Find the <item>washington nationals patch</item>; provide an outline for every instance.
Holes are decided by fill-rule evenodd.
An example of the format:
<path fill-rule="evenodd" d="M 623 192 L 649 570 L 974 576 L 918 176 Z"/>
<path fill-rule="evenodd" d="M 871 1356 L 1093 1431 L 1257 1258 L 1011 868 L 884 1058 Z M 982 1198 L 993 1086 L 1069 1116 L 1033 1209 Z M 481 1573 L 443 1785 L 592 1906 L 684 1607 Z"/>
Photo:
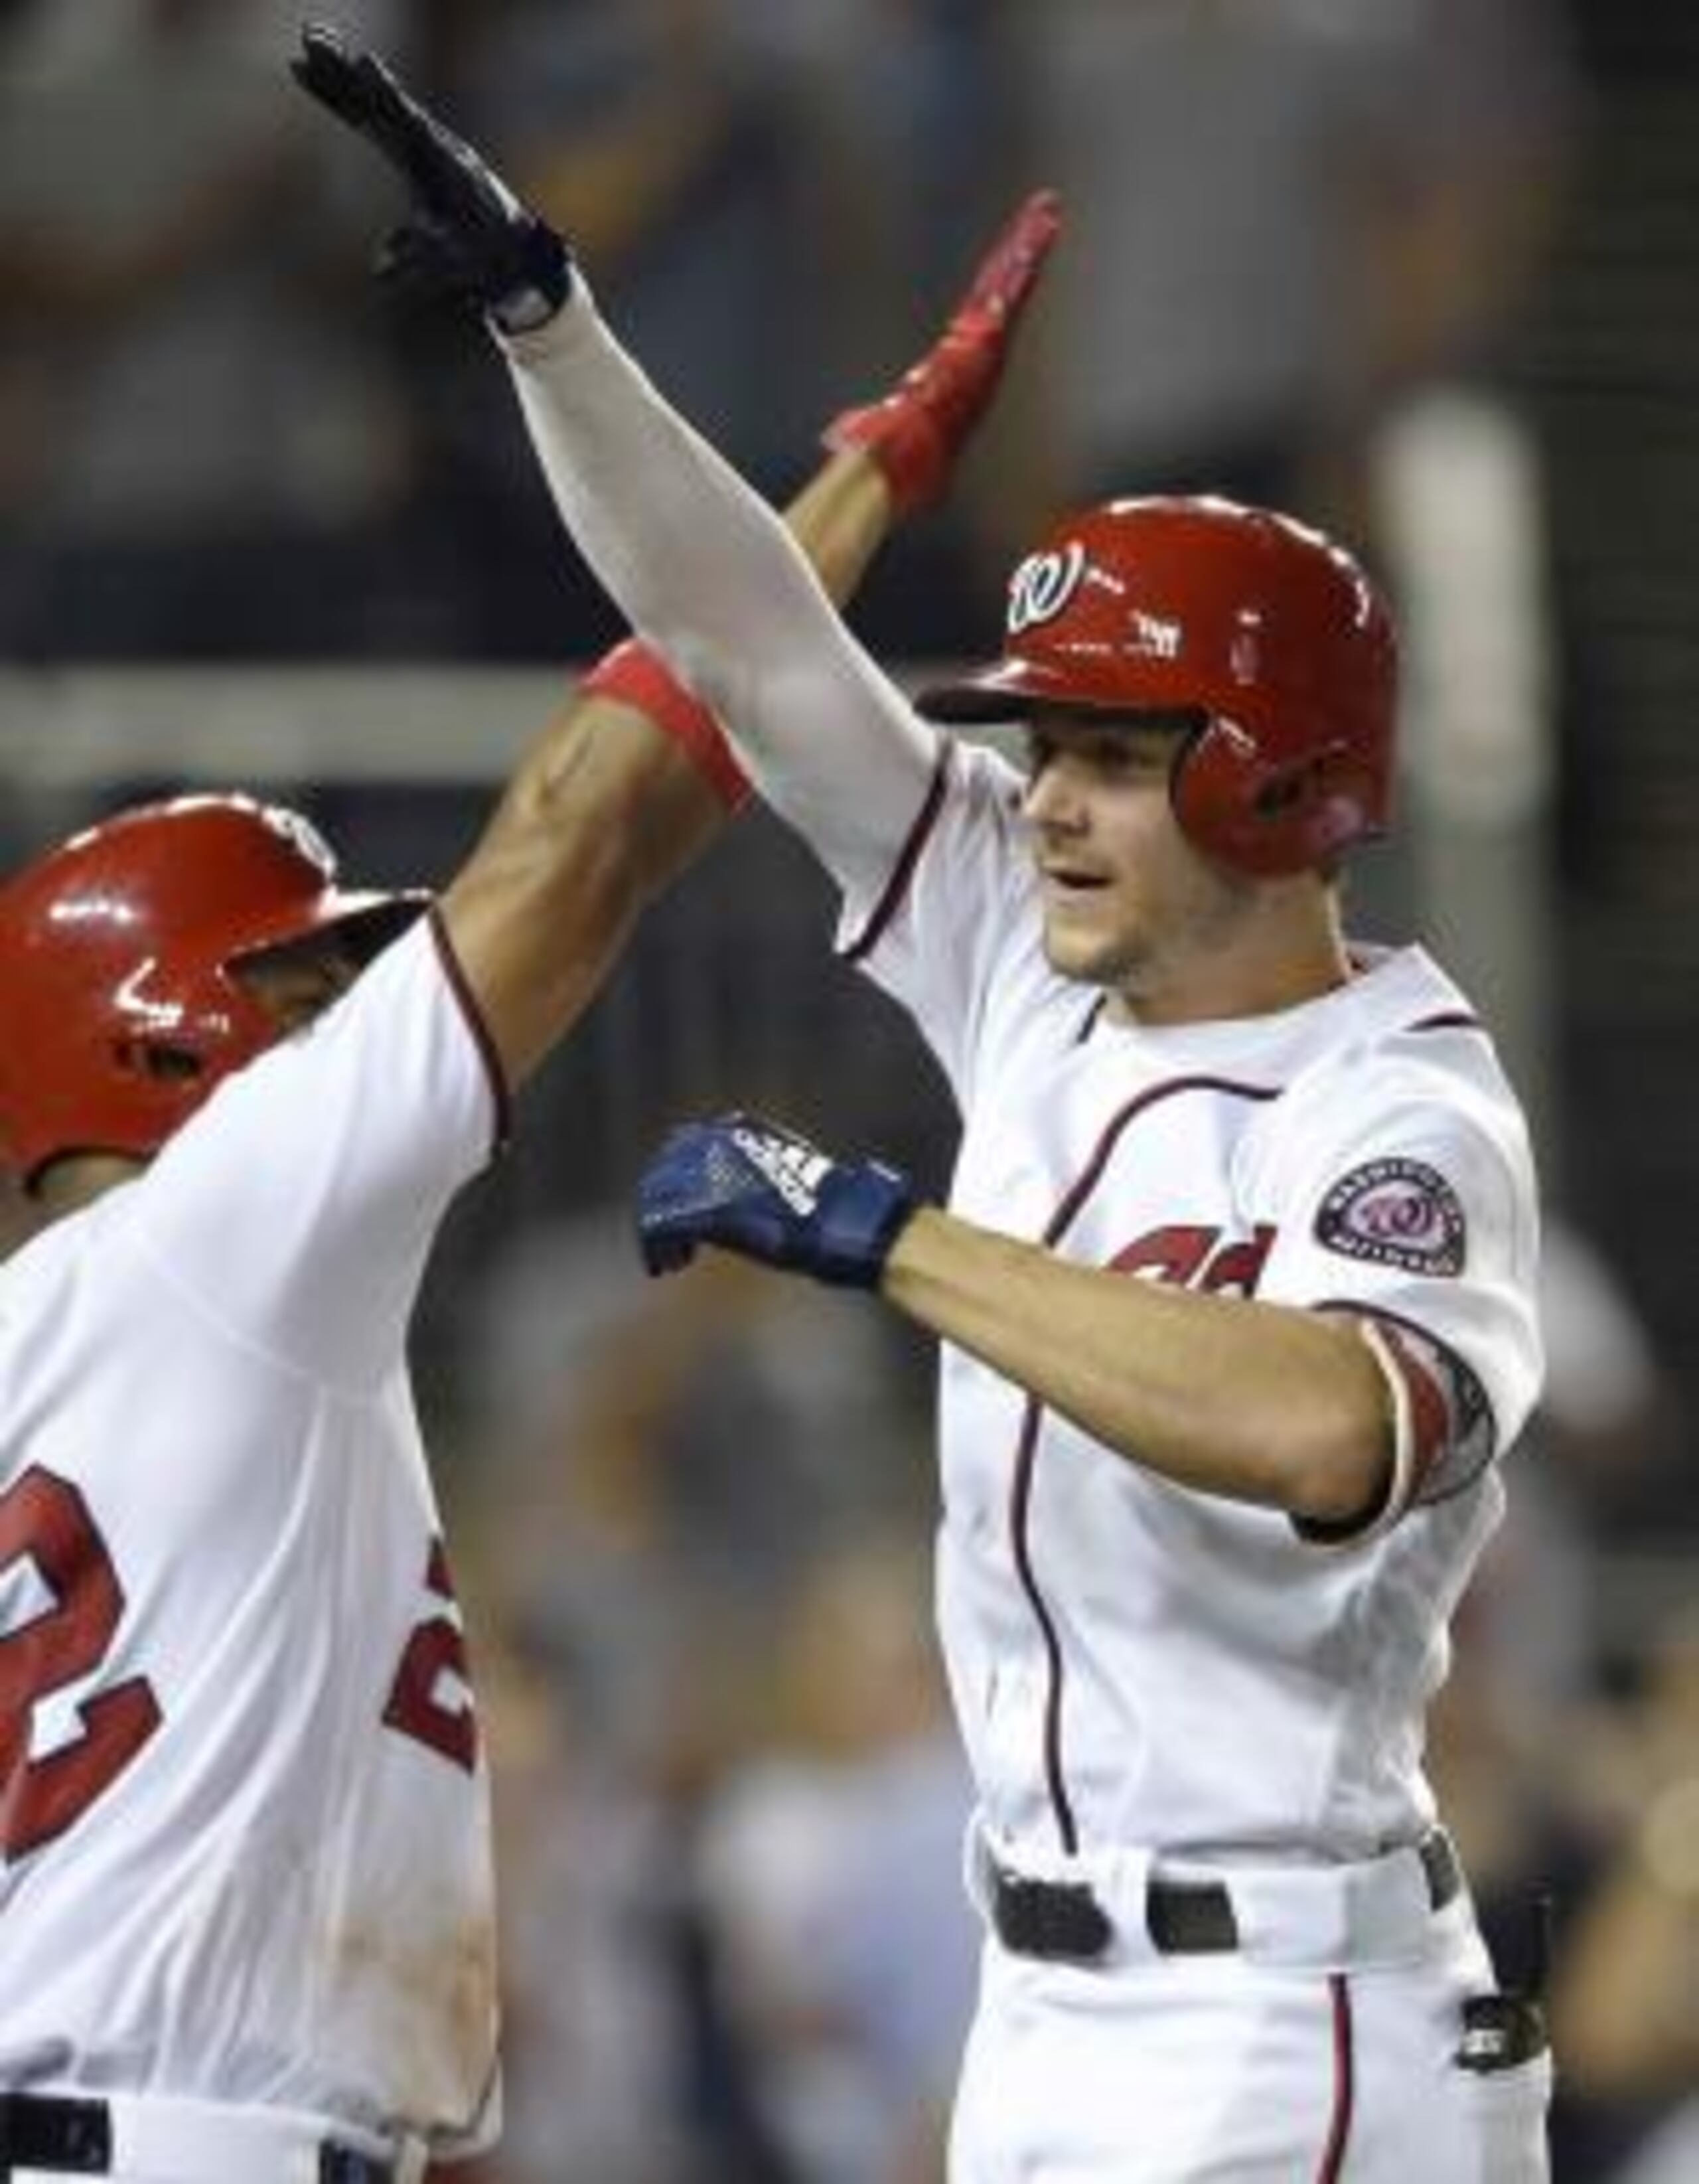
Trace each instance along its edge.
<path fill-rule="evenodd" d="M 1465 1260 L 1466 1226 L 1462 1207 L 1452 1187 L 1432 1167 L 1412 1159 L 1388 1156 L 1355 1168 L 1333 1185 L 1321 1204 L 1314 1223 L 1317 1238 L 1328 1248 L 1355 1260 L 1368 1261 L 1423 1274 L 1454 1278 L 1462 1273 Z"/>

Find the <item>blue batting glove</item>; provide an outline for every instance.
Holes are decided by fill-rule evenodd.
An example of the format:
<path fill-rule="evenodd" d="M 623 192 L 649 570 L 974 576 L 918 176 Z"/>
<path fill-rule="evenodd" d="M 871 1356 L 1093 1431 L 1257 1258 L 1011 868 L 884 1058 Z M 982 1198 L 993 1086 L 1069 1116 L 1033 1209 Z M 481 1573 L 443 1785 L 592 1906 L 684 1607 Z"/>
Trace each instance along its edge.
<path fill-rule="evenodd" d="M 448 296 L 487 314 L 510 334 L 532 330 L 554 315 L 571 292 L 574 279 L 571 256 L 560 237 L 524 204 L 482 159 L 417 101 L 378 56 L 349 46 L 334 28 L 314 23 L 303 30 L 300 53 L 290 66 L 302 88 L 377 150 L 404 181 L 411 201 L 408 215 L 380 247 L 376 270 L 387 281 Z"/>
<path fill-rule="evenodd" d="M 638 1236 L 644 1264 L 651 1275 L 677 1270 L 705 1243 L 837 1285 L 876 1289 L 889 1250 L 917 1202 L 908 1178 L 876 1161 L 837 1162 L 805 1139 L 761 1117 L 740 1112 L 682 1127 L 671 1134 L 640 1178 L 637 1198 Z"/>

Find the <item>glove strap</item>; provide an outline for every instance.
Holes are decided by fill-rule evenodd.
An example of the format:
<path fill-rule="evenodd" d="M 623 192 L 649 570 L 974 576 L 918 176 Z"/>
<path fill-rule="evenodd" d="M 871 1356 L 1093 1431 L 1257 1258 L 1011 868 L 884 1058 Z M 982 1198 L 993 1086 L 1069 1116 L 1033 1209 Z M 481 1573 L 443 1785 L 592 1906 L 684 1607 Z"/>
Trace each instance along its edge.
<path fill-rule="evenodd" d="M 864 451 L 878 468 L 889 490 L 893 511 L 898 517 L 907 515 L 939 499 L 947 482 L 955 451 L 919 395 L 900 391 L 878 403 L 844 411 L 831 421 L 822 436 L 822 444 L 836 453 L 853 448 Z"/>
<path fill-rule="evenodd" d="M 513 337 L 539 330 L 557 315 L 574 290 L 575 271 L 571 257 L 561 238 L 543 221 L 526 210 L 493 172 L 485 171 L 488 187 L 508 207 L 514 231 L 520 242 L 519 280 L 485 302 L 487 315 L 502 334 Z"/>
<path fill-rule="evenodd" d="M 580 695 L 598 695 L 637 710 L 680 746 L 727 811 L 737 811 L 749 799 L 750 784 L 711 711 L 682 686 L 655 650 L 637 638 L 628 638 L 616 646 L 585 675 L 579 685 Z"/>
<path fill-rule="evenodd" d="M 909 1177 L 880 1162 L 869 1160 L 838 1166 L 825 1188 L 817 1215 L 817 1242 L 804 1263 L 817 1279 L 833 1285 L 874 1290 L 879 1286 L 889 1251 L 916 1209 L 918 1197 Z"/>

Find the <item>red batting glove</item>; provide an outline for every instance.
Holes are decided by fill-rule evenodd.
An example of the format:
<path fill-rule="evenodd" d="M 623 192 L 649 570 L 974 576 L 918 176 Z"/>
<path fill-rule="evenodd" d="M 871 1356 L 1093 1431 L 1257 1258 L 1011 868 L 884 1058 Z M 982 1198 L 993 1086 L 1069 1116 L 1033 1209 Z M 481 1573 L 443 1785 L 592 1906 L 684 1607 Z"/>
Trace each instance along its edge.
<path fill-rule="evenodd" d="M 936 343 L 881 401 L 841 413 L 825 430 L 822 443 L 830 449 L 865 448 L 883 473 L 900 515 L 926 505 L 942 494 L 958 455 L 987 408 L 1001 376 L 1010 343 L 1061 225 L 1061 199 L 1054 191 L 1044 190 L 1030 195 L 1004 228 Z"/>

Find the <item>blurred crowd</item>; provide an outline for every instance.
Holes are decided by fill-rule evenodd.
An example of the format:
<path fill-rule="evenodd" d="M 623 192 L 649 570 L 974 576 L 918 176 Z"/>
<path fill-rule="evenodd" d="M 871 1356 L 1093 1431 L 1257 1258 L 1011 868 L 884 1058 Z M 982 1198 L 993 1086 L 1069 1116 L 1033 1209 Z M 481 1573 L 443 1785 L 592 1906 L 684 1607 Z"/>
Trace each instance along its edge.
<path fill-rule="evenodd" d="M 1040 176 L 1067 193 L 1072 222 L 1041 344 L 966 497 L 913 546 L 872 610 L 910 651 L 939 650 L 983 627 L 983 580 L 1042 512 L 1077 494 L 1196 482 L 1361 522 L 1373 429 L 1418 384 L 1476 365 L 1506 326 L 1537 248 L 1569 94 L 1546 0 L 344 0 L 338 20 L 393 57 L 573 239 L 605 305 L 672 394 L 765 488 L 781 491 L 804 474 L 820 422 L 911 354 L 1007 203 Z M 601 636 L 600 604 L 571 582 L 487 360 L 462 328 L 375 301 L 364 276 L 383 184 L 281 84 L 299 0 L 14 0 L 0 12 L 0 275 L 11 305 L 0 357 L 0 644 L 21 659 L 359 655 L 572 656 Z"/>
<path fill-rule="evenodd" d="M 1462 774 L 1477 791 L 1449 867 L 1407 850 L 1368 883 L 1368 908 L 1435 927 L 1468 983 L 1501 984 L 1510 1043 L 1553 1145 L 1547 1404 L 1513 1468 L 1511 1518 L 1467 1608 L 1433 1757 L 1444 1800 L 1507 1968 L 1545 1981 L 1559 2048 L 1559 2184 L 1672 2184 L 1699 2175 L 1699 1626 L 1691 1586 L 1635 1587 L 1637 1553 L 1696 1529 L 1680 1380 L 1623 1277 L 1563 1209 L 1585 1153 L 1549 1083 L 1536 974 L 1507 976 L 1546 880 L 1514 859 L 1541 822 L 1554 755 L 1539 454 L 1511 367 L 1588 142 L 1580 0 L 338 0 L 336 19 L 388 53 L 574 242 L 604 305 L 662 384 L 766 492 L 787 493 L 809 469 L 820 424 L 915 353 L 1006 206 L 1038 180 L 1065 192 L 1068 237 L 1005 401 L 952 506 L 896 543 L 856 618 L 887 655 L 932 657 L 989 643 L 1008 555 L 1061 504 L 1123 489 L 1216 489 L 1278 504 L 1339 530 L 1388 575 L 1407 621 L 1416 816 Z M 702 886 L 607 1000 L 526 1125 L 540 1146 L 450 1243 L 426 1369 L 451 1432 L 445 1469 L 495 1762 L 508 1938 L 510 2135 L 475 2184 L 932 2184 L 977 1946 L 956 1877 L 966 1793 L 927 1627 L 928 1361 L 900 1333 L 730 1262 L 676 1285 L 641 1282 L 618 1204 L 641 1115 L 763 1094 L 942 1178 L 949 1119 L 814 967 L 823 910 L 790 956 L 771 928 L 805 892 L 772 847 Z M 584 660 L 615 632 L 608 610 L 558 536 L 496 371 L 472 329 L 373 294 L 365 270 L 384 185 L 283 83 L 300 0 L 0 0 L 0 658 L 12 667 L 136 660 Z M 718 1012 L 740 1027 L 682 1048 L 679 1024 Z"/>

